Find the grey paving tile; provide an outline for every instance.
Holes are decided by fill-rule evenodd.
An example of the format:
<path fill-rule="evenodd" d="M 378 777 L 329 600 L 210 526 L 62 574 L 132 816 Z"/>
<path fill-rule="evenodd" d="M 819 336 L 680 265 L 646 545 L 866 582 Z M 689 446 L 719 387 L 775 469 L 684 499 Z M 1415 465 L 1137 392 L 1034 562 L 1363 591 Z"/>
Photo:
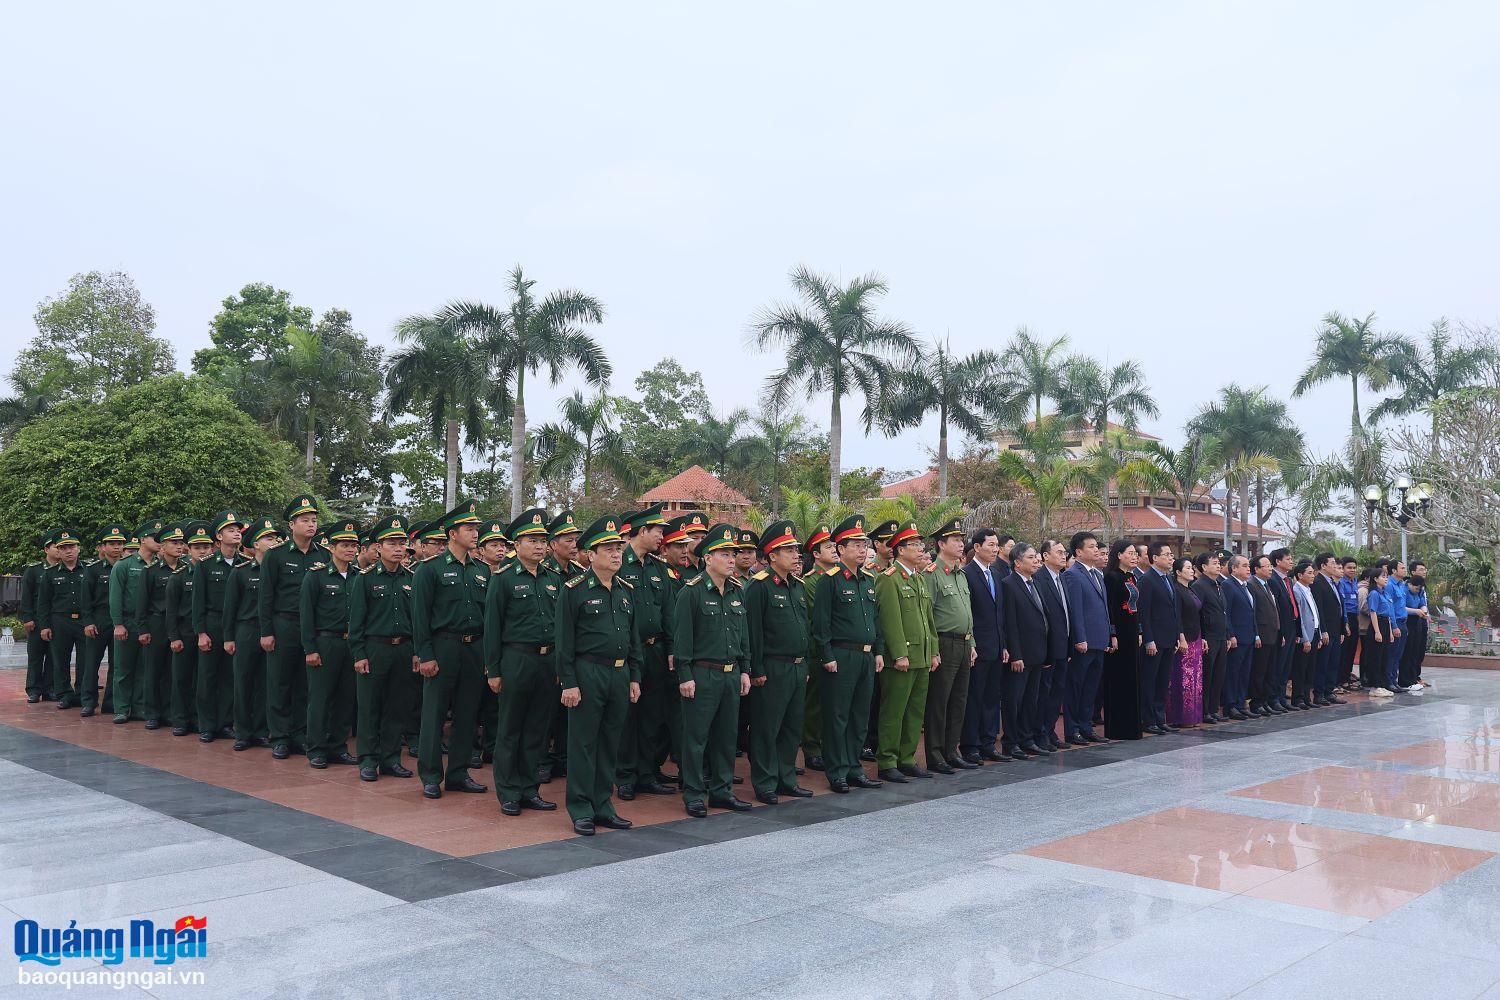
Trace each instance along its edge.
<path fill-rule="evenodd" d="M 462 857 L 445 859 L 357 874 L 353 876 L 363 885 L 401 899 L 413 902 L 470 891 L 478 887 L 498 886 L 518 881 L 519 876 L 493 868 L 472 863 Z"/>
<path fill-rule="evenodd" d="M 201 910 L 211 917 L 211 939 L 214 946 L 233 939 L 279 933 L 282 928 L 306 925 L 358 928 L 363 924 L 364 916 L 372 911 L 405 905 L 402 900 L 351 882 L 329 877 L 316 882 L 251 892 L 218 899 L 192 912 Z M 186 912 L 181 906 L 133 914 L 120 918 L 148 917 L 162 925 L 175 920 Z"/>
<path fill-rule="evenodd" d="M 339 846 L 290 855 L 291 860 L 342 877 L 441 860 L 450 856 L 396 840 L 389 840 L 378 843 Z"/>
<path fill-rule="evenodd" d="M 468 857 L 468 861 L 528 878 L 548 876 L 619 861 L 617 856 L 599 851 L 573 840 L 568 840 L 497 851 Z"/>
<path fill-rule="evenodd" d="M 1162 994 L 1062 969 L 1057 969 L 1024 981 L 994 995 L 1001 1000 L 1057 1000 L 1061 998 L 1095 1000 L 1161 1000 Z"/>
<path fill-rule="evenodd" d="M 1381 941 L 1394 950 L 1402 952 L 1418 944 L 1422 948 L 1491 962 L 1496 956 L 1495 942 L 1500 941 L 1500 900 L 1493 885 L 1460 877 L 1425 894 L 1371 923 L 1355 933 L 1361 936 Z"/>
<path fill-rule="evenodd" d="M 1386 943 L 1350 935 L 1332 943 L 1239 994 L 1245 1000 L 1325 1000 L 1332 996 L 1349 996 L 1367 1000 L 1411 1000 L 1419 997 L 1470 1000 L 1500 981 L 1500 964 L 1447 954 L 1424 947 L 1404 947 L 1397 956 Z"/>

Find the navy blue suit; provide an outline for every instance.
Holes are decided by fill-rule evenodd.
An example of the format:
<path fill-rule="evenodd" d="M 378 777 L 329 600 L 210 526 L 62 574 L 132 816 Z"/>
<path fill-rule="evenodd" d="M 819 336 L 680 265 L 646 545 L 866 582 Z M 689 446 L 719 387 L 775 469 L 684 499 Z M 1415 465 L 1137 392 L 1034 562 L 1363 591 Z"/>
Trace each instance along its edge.
<path fill-rule="evenodd" d="M 1076 561 L 1062 575 L 1064 594 L 1067 601 L 1069 618 L 1069 668 L 1064 713 L 1065 731 L 1068 736 L 1093 733 L 1093 712 L 1103 668 L 1103 658 L 1108 649 L 1113 630 L 1102 574 Z M 1076 646 L 1085 643 L 1087 650 L 1079 653 Z"/>
<path fill-rule="evenodd" d="M 1031 581 L 1037 600 L 1032 599 L 1033 590 L 1019 573 L 1013 572 L 1001 584 L 1002 604 L 1006 625 L 1006 648 L 1009 655 L 1002 706 L 1003 724 L 1003 748 L 1005 752 L 1038 746 L 1033 738 L 1037 728 L 1038 686 L 1045 666 L 1048 662 L 1051 648 L 1045 596 L 1033 577 Z M 1014 666 L 1019 660 L 1024 668 L 1016 672 Z"/>
<path fill-rule="evenodd" d="M 1226 712 L 1233 708 L 1242 709 L 1249 694 L 1251 663 L 1254 653 L 1257 628 L 1254 600 L 1247 586 L 1257 585 L 1248 580 L 1243 584 L 1232 577 L 1225 577 L 1222 587 L 1227 621 L 1228 635 L 1236 641 L 1236 647 L 1228 651 L 1228 664 L 1223 692 L 1222 707 Z"/>
<path fill-rule="evenodd" d="M 1053 578 L 1051 571 L 1044 566 L 1035 575 L 1033 579 L 1044 600 L 1050 625 L 1048 636 L 1049 660 L 1050 666 L 1042 671 L 1038 681 L 1038 706 L 1034 734 L 1035 743 L 1042 746 L 1061 746 L 1056 731 L 1058 720 L 1062 714 L 1069 680 L 1070 654 L 1069 629 L 1066 624 L 1069 619 L 1065 605 L 1065 595 Z"/>
<path fill-rule="evenodd" d="M 962 568 L 968 583 L 973 621 L 973 634 L 977 657 L 969 676 L 969 693 L 961 735 L 960 750 L 963 755 L 972 757 L 982 750 L 993 750 L 1000 732 L 1006 667 L 1001 663 L 1005 640 L 1002 603 L 999 577 L 975 560 L 971 560 Z M 992 597 L 991 582 L 995 590 Z"/>
<path fill-rule="evenodd" d="M 1141 719 L 1144 726 L 1166 727 L 1166 698 L 1173 659 L 1181 629 L 1177 597 L 1173 583 L 1153 568 L 1142 574 L 1140 581 L 1139 620 L 1141 625 L 1142 665 L 1139 694 Z M 1154 642 L 1157 648 L 1154 655 L 1149 652 L 1149 645 Z"/>

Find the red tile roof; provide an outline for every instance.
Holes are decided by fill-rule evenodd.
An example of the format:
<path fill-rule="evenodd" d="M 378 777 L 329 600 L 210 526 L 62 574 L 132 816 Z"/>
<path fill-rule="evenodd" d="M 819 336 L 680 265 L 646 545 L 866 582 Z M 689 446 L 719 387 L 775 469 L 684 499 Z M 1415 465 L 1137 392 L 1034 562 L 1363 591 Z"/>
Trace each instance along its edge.
<path fill-rule="evenodd" d="M 1123 508 L 1124 532 L 1130 535 L 1180 535 L 1182 531 L 1182 510 L 1163 510 L 1152 506 Z M 1105 518 L 1101 515 L 1077 508 L 1068 508 L 1053 513 L 1053 532 L 1089 529 L 1102 525 Z M 1223 513 L 1188 512 L 1193 538 L 1221 537 L 1223 530 Z M 1263 537 L 1269 541 L 1283 539 L 1283 534 L 1268 527 L 1260 531 L 1252 523 L 1246 532 L 1250 538 Z M 1231 538 L 1238 538 L 1241 530 L 1241 521 L 1232 517 L 1229 522 Z"/>
<path fill-rule="evenodd" d="M 640 496 L 636 502 L 646 505 L 658 502 L 685 501 L 747 507 L 751 506 L 751 501 L 741 493 L 726 484 L 700 466 L 696 464 Z"/>
<path fill-rule="evenodd" d="M 937 472 L 933 469 L 923 474 L 893 483 L 881 488 L 881 498 L 894 498 L 909 495 L 920 497 L 936 496 L 938 479 Z"/>

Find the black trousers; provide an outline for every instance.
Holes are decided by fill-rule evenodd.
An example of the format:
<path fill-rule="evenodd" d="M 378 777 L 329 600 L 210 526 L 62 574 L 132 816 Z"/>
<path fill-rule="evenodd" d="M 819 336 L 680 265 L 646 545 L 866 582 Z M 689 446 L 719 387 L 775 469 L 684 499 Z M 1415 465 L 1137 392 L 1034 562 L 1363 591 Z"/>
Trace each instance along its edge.
<path fill-rule="evenodd" d="M 962 753 L 972 755 L 983 749 L 993 749 L 1001 728 L 1003 694 L 1009 667 L 998 660 L 978 659 L 973 666 L 968 677 L 969 690 L 960 745 Z"/>
<path fill-rule="evenodd" d="M 1420 666 L 1425 653 L 1428 634 L 1428 621 L 1417 616 L 1411 616 L 1407 623 L 1407 640 L 1399 667 L 1398 684 L 1407 687 L 1417 683 L 1420 677 Z"/>
<path fill-rule="evenodd" d="M 1354 664 L 1359 645 L 1360 635 L 1358 617 L 1358 613 L 1349 613 L 1344 615 L 1343 621 L 1348 630 L 1344 636 L 1340 648 L 1340 660 L 1338 668 L 1337 683 L 1340 687 L 1352 680 Z"/>
<path fill-rule="evenodd" d="M 1305 650 L 1302 641 L 1296 641 L 1293 645 L 1291 674 L 1292 698 L 1294 702 L 1310 702 L 1312 695 L 1312 677 L 1315 660 L 1318 654 L 1316 650 Z"/>
<path fill-rule="evenodd" d="M 1168 684 L 1172 670 L 1174 646 L 1163 643 L 1157 646 L 1158 652 L 1153 656 L 1143 650 L 1141 656 L 1141 668 L 1139 690 L 1139 712 L 1142 725 L 1148 727 L 1152 725 L 1166 726 L 1165 706 Z"/>
<path fill-rule="evenodd" d="M 1002 730 L 1001 738 L 1003 752 L 1010 752 L 1018 746 L 1030 745 L 1036 717 L 1041 668 L 1028 664 L 1021 672 L 1016 672 L 1007 664 L 1002 664 L 1003 676 L 1001 702 Z"/>
<path fill-rule="evenodd" d="M 1224 701 L 1224 692 L 1228 659 L 1228 645 L 1225 639 L 1205 641 L 1202 662 L 1202 708 L 1204 715 L 1217 714 Z"/>
<path fill-rule="evenodd" d="M 1262 644 L 1253 650 L 1251 663 L 1249 693 L 1251 702 L 1257 705 L 1269 702 L 1272 696 L 1274 665 L 1278 650 L 1279 636 L 1268 639 L 1262 639 Z"/>

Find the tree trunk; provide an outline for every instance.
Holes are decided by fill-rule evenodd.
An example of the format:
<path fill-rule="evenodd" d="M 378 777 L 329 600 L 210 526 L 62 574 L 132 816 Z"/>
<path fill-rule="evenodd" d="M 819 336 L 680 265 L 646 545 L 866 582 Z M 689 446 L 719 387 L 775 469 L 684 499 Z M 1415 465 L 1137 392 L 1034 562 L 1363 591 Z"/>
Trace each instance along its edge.
<path fill-rule="evenodd" d="M 524 471 L 525 414 L 524 397 L 525 358 L 523 358 L 517 368 L 516 389 L 511 436 L 511 519 L 518 517 L 521 511 L 524 482 Z"/>
<path fill-rule="evenodd" d="M 1248 476 L 1243 476 L 1240 485 L 1241 494 L 1240 498 L 1239 511 L 1241 523 L 1240 540 L 1242 554 L 1248 554 L 1249 531 L 1247 514 L 1249 507 L 1249 489 L 1250 485 Z"/>
<path fill-rule="evenodd" d="M 1192 499 L 1191 494 L 1181 494 L 1179 500 L 1183 521 L 1183 554 L 1187 555 L 1191 545 L 1192 533 L 1189 510 Z"/>
<path fill-rule="evenodd" d="M 832 397 L 830 420 L 830 486 L 829 497 L 831 506 L 837 506 L 840 501 L 841 456 L 841 434 L 842 430 L 841 413 L 841 403 L 839 393 L 835 390 Z"/>
<path fill-rule="evenodd" d="M 446 424 L 445 446 L 446 468 L 445 493 L 445 509 L 451 509 L 456 505 L 458 485 L 459 431 L 459 420 L 450 418 Z"/>
<path fill-rule="evenodd" d="M 1265 546 L 1263 524 L 1263 473 L 1257 469 L 1256 476 L 1256 503 L 1257 523 L 1256 528 L 1258 552 L 1263 552 Z"/>
<path fill-rule="evenodd" d="M 946 410 L 945 408 L 940 411 L 939 439 L 937 456 L 938 472 L 938 499 L 946 499 L 948 495 L 948 434 Z"/>
<path fill-rule="evenodd" d="M 307 419 L 308 423 L 305 450 L 305 463 L 306 475 L 309 485 L 312 483 L 315 459 L 315 409 L 309 405 L 307 413 Z"/>
<path fill-rule="evenodd" d="M 1224 482 L 1223 523 L 1223 549 L 1228 552 L 1230 544 L 1230 497 L 1232 488 L 1230 479 L 1226 471 Z"/>

